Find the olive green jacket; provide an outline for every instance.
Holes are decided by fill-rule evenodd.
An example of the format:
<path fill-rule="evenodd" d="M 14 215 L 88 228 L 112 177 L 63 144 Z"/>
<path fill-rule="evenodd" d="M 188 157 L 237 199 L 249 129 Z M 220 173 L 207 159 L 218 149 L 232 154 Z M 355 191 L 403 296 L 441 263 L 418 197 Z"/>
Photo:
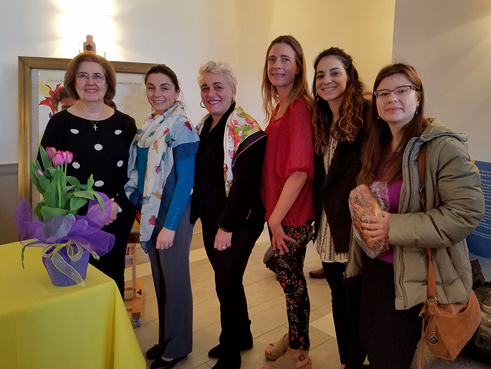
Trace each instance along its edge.
<path fill-rule="evenodd" d="M 403 179 L 398 214 L 391 214 L 389 218 L 389 240 L 394 249 L 394 259 L 395 307 L 399 310 L 408 309 L 426 300 L 427 292 L 427 265 L 426 248 L 431 248 L 437 287 L 437 299 L 441 304 L 467 302 L 472 285 L 472 276 L 467 246 L 465 238 L 477 227 L 484 212 L 484 198 L 480 186 L 480 176 L 477 168 L 471 161 L 465 143 L 467 138 L 448 129 L 437 119 L 433 119 L 420 137 L 411 139 L 405 149 L 402 166 L 403 170 Z M 362 273 L 362 250 L 352 236 L 350 254 L 346 270 L 346 279 Z M 427 144 L 425 175 L 426 197 L 427 212 L 423 212 L 420 203 L 418 165 L 418 156 L 422 144 Z"/>

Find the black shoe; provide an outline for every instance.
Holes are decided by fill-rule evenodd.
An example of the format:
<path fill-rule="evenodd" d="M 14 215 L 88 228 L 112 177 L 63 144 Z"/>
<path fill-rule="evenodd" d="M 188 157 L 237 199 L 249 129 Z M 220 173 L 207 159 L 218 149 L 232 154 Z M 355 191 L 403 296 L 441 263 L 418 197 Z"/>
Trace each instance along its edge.
<path fill-rule="evenodd" d="M 155 360 L 159 358 L 164 353 L 164 349 L 166 349 L 158 344 L 156 344 L 146 352 L 146 357 L 151 360 Z"/>
<path fill-rule="evenodd" d="M 211 358 L 218 358 L 222 356 L 222 348 L 220 344 L 219 344 L 213 348 L 208 352 L 208 356 Z M 249 350 L 253 348 L 253 341 L 251 340 L 243 343 L 239 346 L 241 351 L 245 351 Z"/>
<path fill-rule="evenodd" d="M 228 358 L 219 358 L 216 364 L 211 368 L 214 369 L 240 369 L 241 365 L 241 361 L 239 357 L 238 361 L 236 360 L 232 360 Z"/>
<path fill-rule="evenodd" d="M 177 364 L 180 360 L 184 358 L 185 357 L 175 358 L 173 359 L 168 361 L 164 360 L 160 357 L 159 358 L 158 358 L 151 364 L 150 369 L 166 369 L 171 368 Z"/>
<path fill-rule="evenodd" d="M 221 351 L 221 346 L 222 345 L 218 344 L 210 350 L 209 349 L 208 356 L 208 357 L 213 358 L 219 358 L 222 350 Z"/>

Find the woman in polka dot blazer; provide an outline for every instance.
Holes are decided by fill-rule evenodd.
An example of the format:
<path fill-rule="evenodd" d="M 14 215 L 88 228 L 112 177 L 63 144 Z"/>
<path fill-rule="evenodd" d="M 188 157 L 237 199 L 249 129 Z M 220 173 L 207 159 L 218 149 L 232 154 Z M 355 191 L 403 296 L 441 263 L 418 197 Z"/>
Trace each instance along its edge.
<path fill-rule="evenodd" d="M 83 183 L 92 173 L 95 182 L 94 189 L 105 194 L 113 200 L 110 224 L 106 225 L 103 230 L 115 235 L 115 243 L 111 251 L 97 260 L 92 258 L 90 263 L 115 280 L 123 296 L 124 290 L 124 271 L 127 240 L 135 218 L 135 208 L 126 197 L 123 187 L 127 181 L 127 167 L 130 144 L 137 131 L 133 118 L 107 105 L 115 96 L 116 78 L 114 68 L 106 59 L 92 52 L 85 52 L 80 54 L 70 62 L 66 72 L 64 85 L 71 97 L 77 101 L 74 105 L 54 115 L 49 121 L 41 142 L 42 147 L 54 147 L 58 150 L 68 150 L 74 153 L 74 160 L 68 168 L 68 175 L 75 176 Z"/>

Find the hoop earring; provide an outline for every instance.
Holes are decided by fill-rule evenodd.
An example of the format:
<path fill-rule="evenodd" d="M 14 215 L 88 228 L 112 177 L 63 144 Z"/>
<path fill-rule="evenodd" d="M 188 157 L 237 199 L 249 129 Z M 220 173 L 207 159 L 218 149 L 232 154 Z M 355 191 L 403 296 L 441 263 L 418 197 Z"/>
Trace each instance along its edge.
<path fill-rule="evenodd" d="M 415 115 L 418 115 L 419 111 L 419 106 L 417 106 L 415 111 Z"/>
<path fill-rule="evenodd" d="M 201 108 L 205 108 L 203 101 L 200 101 L 200 106 Z"/>

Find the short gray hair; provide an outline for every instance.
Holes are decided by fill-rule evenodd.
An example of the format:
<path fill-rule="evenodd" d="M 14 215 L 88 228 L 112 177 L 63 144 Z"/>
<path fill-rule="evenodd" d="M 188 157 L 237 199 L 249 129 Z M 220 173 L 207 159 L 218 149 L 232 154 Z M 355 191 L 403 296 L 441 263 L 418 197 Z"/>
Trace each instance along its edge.
<path fill-rule="evenodd" d="M 201 85 L 202 80 L 205 73 L 211 73 L 216 74 L 223 73 L 225 76 L 229 85 L 233 88 L 237 87 L 238 82 L 229 64 L 224 62 L 218 61 L 209 61 L 204 64 L 200 66 L 198 73 L 198 83 Z"/>

